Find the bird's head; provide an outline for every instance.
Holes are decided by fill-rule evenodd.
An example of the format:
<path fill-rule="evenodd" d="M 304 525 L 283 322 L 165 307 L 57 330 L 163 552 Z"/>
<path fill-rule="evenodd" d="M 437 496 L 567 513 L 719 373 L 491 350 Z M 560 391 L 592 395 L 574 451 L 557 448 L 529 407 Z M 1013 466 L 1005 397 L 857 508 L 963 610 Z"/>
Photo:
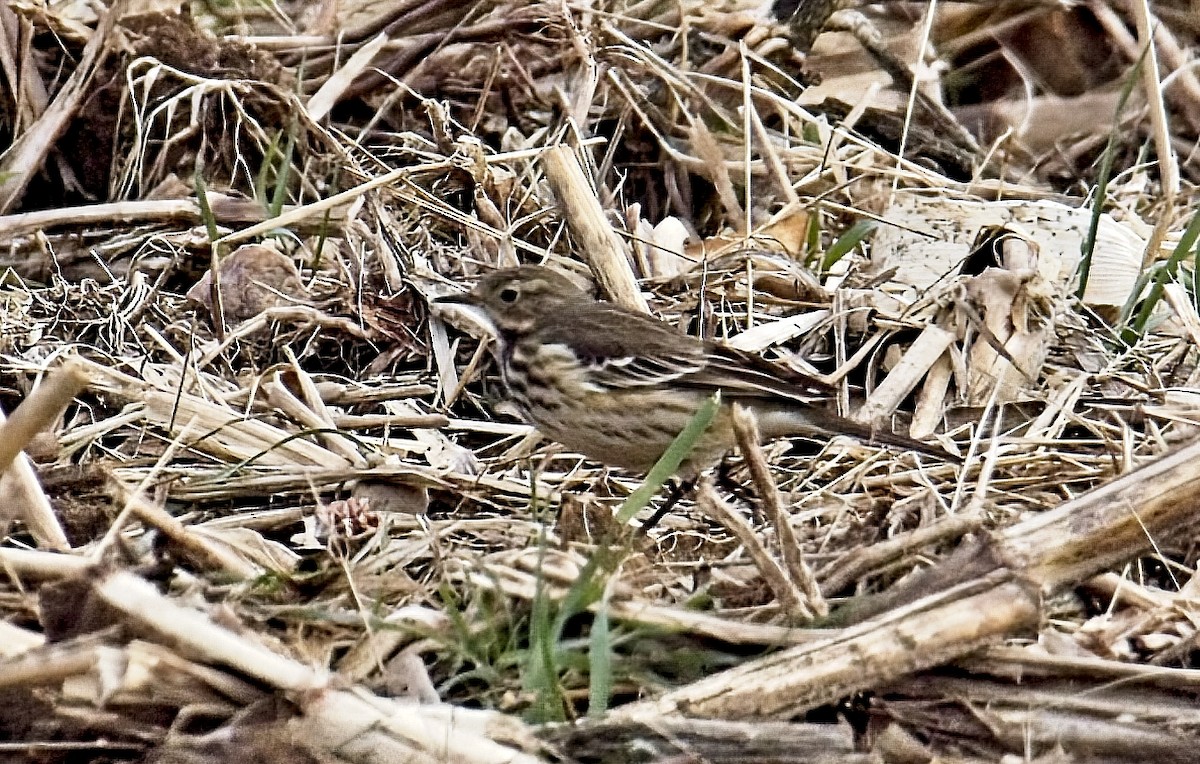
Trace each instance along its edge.
<path fill-rule="evenodd" d="M 541 316 L 562 306 L 592 300 L 589 296 L 564 275 L 545 267 L 537 266 L 520 266 L 495 271 L 483 276 L 470 292 L 440 297 L 433 302 L 437 305 L 453 305 L 465 309 L 482 322 L 497 336 L 519 334 L 532 328 Z"/>

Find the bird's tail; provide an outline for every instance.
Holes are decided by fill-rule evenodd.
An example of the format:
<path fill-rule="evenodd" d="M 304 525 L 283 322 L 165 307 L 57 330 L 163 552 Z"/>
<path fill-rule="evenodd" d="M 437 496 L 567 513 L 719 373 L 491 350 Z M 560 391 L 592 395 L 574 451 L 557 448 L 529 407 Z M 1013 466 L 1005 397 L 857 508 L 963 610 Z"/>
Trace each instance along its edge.
<path fill-rule="evenodd" d="M 836 429 L 868 445 L 880 445 L 907 451 L 915 451 L 956 463 L 962 463 L 962 458 L 949 452 L 940 445 L 927 443 L 913 438 L 895 433 L 883 427 L 877 427 L 841 417 L 836 417 L 837 421 Z"/>
<path fill-rule="evenodd" d="M 868 445 L 889 447 L 898 450 L 919 452 L 954 463 L 962 463 L 961 457 L 951 453 L 939 445 L 927 443 L 893 432 L 888 428 L 874 426 L 845 418 L 819 408 L 791 405 L 783 407 L 770 407 L 758 405 L 752 407 L 758 419 L 760 428 L 764 435 L 769 438 L 788 436 L 810 437 L 824 441 L 836 435 L 847 435 Z"/>

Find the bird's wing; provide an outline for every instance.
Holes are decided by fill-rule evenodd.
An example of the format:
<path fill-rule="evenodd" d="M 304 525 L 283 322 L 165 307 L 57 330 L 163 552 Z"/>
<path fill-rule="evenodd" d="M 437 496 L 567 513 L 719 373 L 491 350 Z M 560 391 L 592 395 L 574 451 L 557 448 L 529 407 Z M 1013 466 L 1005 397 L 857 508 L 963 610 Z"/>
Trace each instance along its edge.
<path fill-rule="evenodd" d="M 829 400 L 834 390 L 821 381 L 723 345 L 701 341 L 683 334 L 663 322 L 603 303 L 591 303 L 565 308 L 537 330 L 540 341 L 567 346 L 588 370 L 587 381 L 602 391 L 667 384 L 709 391 L 721 390 L 725 395 L 737 398 L 760 398 L 781 397 L 803 403 Z"/>
<path fill-rule="evenodd" d="M 586 369 L 587 382 L 601 391 L 673 383 L 701 370 L 704 366 L 705 346 L 698 340 L 679 333 L 663 322 L 603 303 L 589 303 L 568 307 L 545 318 L 534 334 L 542 343 L 566 346 Z"/>
<path fill-rule="evenodd" d="M 704 367 L 689 377 L 686 383 L 698 386 L 721 389 L 724 394 L 733 398 L 782 398 L 806 404 L 828 401 L 836 392 L 832 386 L 816 378 L 721 344 L 707 342 Z"/>

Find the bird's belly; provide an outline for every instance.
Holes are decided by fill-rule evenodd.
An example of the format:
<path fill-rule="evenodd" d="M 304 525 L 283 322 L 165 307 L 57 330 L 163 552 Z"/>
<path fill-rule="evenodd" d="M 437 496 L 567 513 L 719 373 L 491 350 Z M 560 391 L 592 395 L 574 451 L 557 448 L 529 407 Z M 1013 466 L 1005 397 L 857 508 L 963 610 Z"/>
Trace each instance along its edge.
<path fill-rule="evenodd" d="M 644 472 L 649 470 L 691 419 L 705 397 L 674 391 L 630 388 L 613 391 L 591 390 L 569 374 L 560 374 L 551 369 L 529 369 L 523 380 L 514 375 L 509 376 L 510 394 L 529 422 L 545 435 L 570 449 L 608 465 Z M 715 462 L 731 445 L 720 433 L 729 429 L 715 421 L 688 458 L 683 471 L 692 472 L 691 463 L 701 469 Z"/>
<path fill-rule="evenodd" d="M 694 415 L 697 406 L 680 406 L 673 402 L 665 403 L 650 395 L 623 401 L 620 406 L 593 405 L 564 418 L 543 415 L 534 423 L 544 434 L 568 447 L 605 464 L 642 472 L 650 470 Z M 718 432 L 710 429 L 697 443 L 685 461 L 698 464 L 701 469 L 718 460 L 731 444 L 723 441 Z"/>

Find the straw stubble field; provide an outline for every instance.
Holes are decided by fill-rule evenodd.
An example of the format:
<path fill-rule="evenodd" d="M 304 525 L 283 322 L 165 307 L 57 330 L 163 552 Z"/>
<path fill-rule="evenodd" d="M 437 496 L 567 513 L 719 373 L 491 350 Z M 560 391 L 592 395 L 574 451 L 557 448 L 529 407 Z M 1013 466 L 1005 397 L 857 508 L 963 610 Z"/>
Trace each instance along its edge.
<path fill-rule="evenodd" d="M 117 1 L 0 4 L 0 268 L 0 496 L 0 741 L 0 759 L 18 761 L 805 762 L 1194 761 L 1198 740 L 1194 504 L 1200 411 L 1196 175 L 1198 83 L 1189 65 L 1199 27 L 1189 3 L 899 3 L 835 8 L 836 3 L 396 2 L 254 5 Z M 513 415 L 497 375 L 497 344 L 476 322 L 428 307 L 496 267 L 546 263 L 611 300 L 829 382 L 845 417 L 926 441 L 956 458 L 878 448 L 849 438 L 759 442 L 739 420 L 739 448 L 649 529 L 668 492 L 642 475 L 605 467 L 547 441 Z"/>

